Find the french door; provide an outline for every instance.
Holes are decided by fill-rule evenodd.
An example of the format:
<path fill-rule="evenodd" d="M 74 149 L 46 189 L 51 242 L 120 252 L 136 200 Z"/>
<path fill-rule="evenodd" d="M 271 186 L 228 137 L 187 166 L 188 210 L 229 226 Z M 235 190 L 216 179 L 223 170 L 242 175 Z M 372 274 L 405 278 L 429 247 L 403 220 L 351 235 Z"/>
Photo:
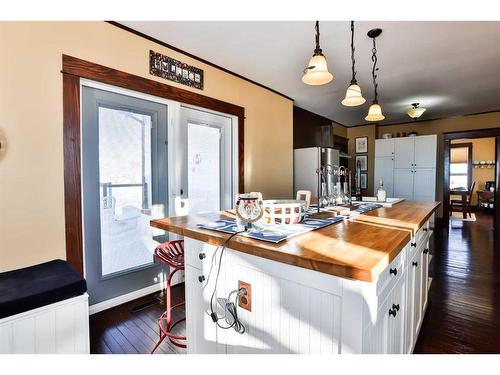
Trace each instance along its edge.
<path fill-rule="evenodd" d="M 154 218 L 214 211 L 231 208 L 234 194 L 237 190 L 235 167 L 237 151 L 234 147 L 233 119 L 229 116 L 208 112 L 198 108 L 184 107 L 180 103 L 151 100 L 122 93 L 108 91 L 100 86 L 84 85 L 82 89 L 82 173 L 85 277 L 87 281 L 91 305 L 151 286 L 164 280 L 163 268 L 154 260 L 153 253 L 155 247 L 169 238 L 168 234 L 150 227 L 149 221 Z"/>

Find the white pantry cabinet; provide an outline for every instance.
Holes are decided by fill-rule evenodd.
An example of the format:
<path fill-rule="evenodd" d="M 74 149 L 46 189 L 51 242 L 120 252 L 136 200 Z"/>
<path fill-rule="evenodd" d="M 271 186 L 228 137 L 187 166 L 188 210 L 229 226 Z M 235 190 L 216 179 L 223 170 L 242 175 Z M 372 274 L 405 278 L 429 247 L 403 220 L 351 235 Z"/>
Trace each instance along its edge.
<path fill-rule="evenodd" d="M 427 222 L 413 239 L 387 267 L 374 282 L 356 281 L 277 262 L 228 249 L 223 254 L 216 298 L 226 298 L 232 290 L 236 289 L 240 280 L 252 284 L 252 303 L 251 312 L 238 307 L 238 314 L 246 329 L 245 334 L 240 334 L 231 329 L 221 329 L 214 324 L 210 317 L 209 303 L 215 280 L 215 271 L 209 279 L 211 266 L 217 269 L 220 253 L 216 246 L 185 237 L 186 285 L 186 330 L 189 353 L 318 353 L 329 354 L 352 353 L 410 353 L 414 347 L 427 299 L 427 282 L 421 282 L 428 277 L 426 267 L 413 267 L 407 257 L 423 262 L 428 259 L 423 252 L 427 247 L 431 231 Z M 217 307 L 218 316 L 224 315 L 221 308 Z M 226 321 L 220 320 L 221 325 L 227 325 Z M 417 247 L 410 245 L 417 242 Z"/>
<path fill-rule="evenodd" d="M 410 200 L 434 201 L 436 193 L 436 171 L 437 149 L 437 135 L 422 136 L 385 139 L 377 139 L 375 145 L 375 168 L 374 189 L 377 190 L 380 178 L 383 178 L 388 197 L 404 198 Z"/>

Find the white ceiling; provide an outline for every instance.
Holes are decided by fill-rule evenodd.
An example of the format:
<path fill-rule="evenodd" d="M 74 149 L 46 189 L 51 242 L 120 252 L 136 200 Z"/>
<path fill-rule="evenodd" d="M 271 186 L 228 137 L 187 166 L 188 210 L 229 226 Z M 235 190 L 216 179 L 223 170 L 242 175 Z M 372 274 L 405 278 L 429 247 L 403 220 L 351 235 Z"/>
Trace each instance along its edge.
<path fill-rule="evenodd" d="M 429 109 L 420 119 L 427 119 L 454 116 L 500 109 L 500 22 L 356 22 L 355 42 L 357 79 L 367 100 L 363 106 L 347 108 L 340 104 L 351 77 L 350 42 L 350 21 L 320 21 L 320 43 L 334 78 L 332 82 L 324 86 L 314 87 L 303 84 L 301 80 L 302 72 L 314 50 L 314 21 L 300 22 L 274 22 L 256 21 L 248 22 L 135 21 L 120 23 L 255 81 L 293 98 L 296 105 L 348 126 L 366 123 L 364 118 L 373 97 L 373 89 L 371 77 L 371 41 L 366 34 L 368 30 L 377 27 L 383 28 L 382 34 L 377 40 L 378 64 L 379 101 L 387 118 L 379 124 L 386 124 L 409 121 L 406 111 L 414 101 Z"/>

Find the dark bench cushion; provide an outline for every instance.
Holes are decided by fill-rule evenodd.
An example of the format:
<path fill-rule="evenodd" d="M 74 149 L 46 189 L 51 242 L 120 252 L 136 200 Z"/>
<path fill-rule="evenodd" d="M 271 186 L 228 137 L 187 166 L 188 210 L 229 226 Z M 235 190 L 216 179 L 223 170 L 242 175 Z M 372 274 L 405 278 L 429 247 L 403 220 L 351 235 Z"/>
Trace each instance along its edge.
<path fill-rule="evenodd" d="M 0 273 L 0 318 L 6 317 L 47 305 L 83 294 L 87 291 L 86 281 L 66 262 L 62 260 L 54 260 L 45 263 L 17 270 Z"/>

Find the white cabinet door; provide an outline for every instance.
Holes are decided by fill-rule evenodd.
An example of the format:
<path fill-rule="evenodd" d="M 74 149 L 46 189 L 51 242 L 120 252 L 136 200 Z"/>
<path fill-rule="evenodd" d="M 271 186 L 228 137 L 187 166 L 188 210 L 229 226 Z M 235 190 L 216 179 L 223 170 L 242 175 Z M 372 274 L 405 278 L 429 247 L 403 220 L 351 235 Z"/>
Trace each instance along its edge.
<path fill-rule="evenodd" d="M 394 192 L 393 196 L 396 198 L 403 198 L 409 200 L 413 200 L 413 184 L 414 186 L 413 179 L 414 175 L 413 170 L 409 169 L 394 169 Z"/>
<path fill-rule="evenodd" d="M 189 265 L 185 265 L 185 272 L 186 316 L 186 325 L 187 349 L 188 353 L 193 354 L 217 354 L 217 333 L 216 326 L 208 314 L 209 302 L 208 288 L 204 288 L 206 281 L 200 282 L 198 278 L 202 276 L 200 270 Z"/>
<path fill-rule="evenodd" d="M 393 157 L 394 155 L 394 139 L 377 139 L 375 142 L 375 157 Z"/>
<path fill-rule="evenodd" d="M 415 137 L 414 144 L 415 142 L 414 151 L 414 163 L 416 168 L 436 168 L 437 148 L 437 135 L 428 135 L 426 136 L 421 136 Z"/>
<path fill-rule="evenodd" d="M 376 321 L 373 323 L 366 329 L 363 340 L 363 353 L 368 354 L 388 354 L 389 332 L 388 330 L 389 326 L 389 302 L 390 298 L 387 298 L 380 306 L 377 312 Z"/>
<path fill-rule="evenodd" d="M 420 201 L 435 201 L 436 183 L 436 169 L 415 169 L 414 176 L 414 188 L 413 199 Z"/>
<path fill-rule="evenodd" d="M 388 315 L 388 329 L 387 352 L 391 354 L 401 354 L 405 353 L 405 307 L 406 303 L 405 301 L 406 287 L 405 278 L 401 277 L 390 294 L 388 301 L 388 310 L 392 312 Z"/>
<path fill-rule="evenodd" d="M 380 179 L 382 178 L 384 183 L 384 187 L 386 191 L 388 197 L 394 197 L 394 191 L 393 184 L 394 186 L 393 176 L 394 168 L 393 170 L 394 162 L 393 157 L 377 157 L 375 160 L 374 190 L 375 196 L 379 185 Z"/>
<path fill-rule="evenodd" d="M 415 273 L 410 261 L 408 264 L 407 272 L 405 273 L 406 285 L 406 300 L 405 323 L 405 353 L 410 354 L 413 348 L 413 341 L 414 337 L 413 330 L 414 303 L 415 277 Z"/>
<path fill-rule="evenodd" d="M 422 311 L 421 316 L 423 320 L 424 314 L 427 303 L 428 293 L 429 261 L 429 242 L 427 242 L 423 250 L 421 257 L 421 262 L 422 266 L 421 271 L 421 282 L 422 286 L 421 291 L 421 305 Z"/>
<path fill-rule="evenodd" d="M 402 138 L 394 138 L 394 156 L 395 168 L 412 168 L 414 165 L 414 157 L 415 137 L 406 137 Z"/>
<path fill-rule="evenodd" d="M 413 300 L 413 315 L 412 326 L 413 338 L 412 347 L 415 343 L 416 342 L 420 325 L 422 314 L 421 287 L 422 289 L 422 255 L 423 245 L 417 253 L 410 263 L 410 267 L 413 274 L 414 281 Z"/>

